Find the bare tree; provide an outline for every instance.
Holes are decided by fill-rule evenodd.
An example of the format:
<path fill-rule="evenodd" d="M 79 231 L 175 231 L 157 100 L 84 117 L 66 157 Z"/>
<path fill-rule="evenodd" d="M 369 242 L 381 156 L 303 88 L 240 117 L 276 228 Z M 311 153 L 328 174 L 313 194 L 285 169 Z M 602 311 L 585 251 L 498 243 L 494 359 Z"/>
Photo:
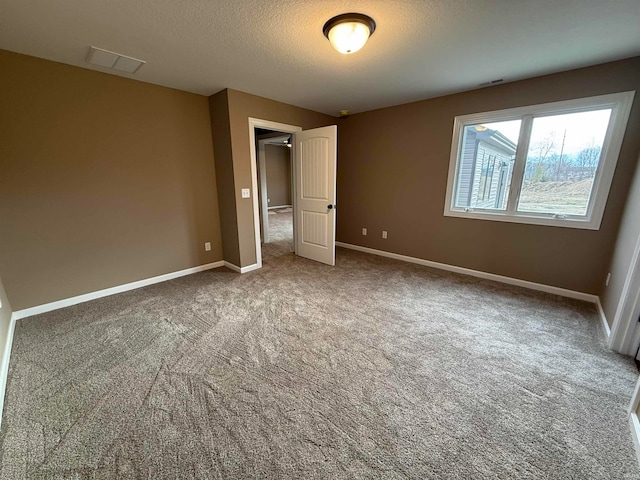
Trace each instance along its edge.
<path fill-rule="evenodd" d="M 582 178 L 593 178 L 599 161 L 601 150 L 601 146 L 596 144 L 594 139 L 592 139 L 589 146 L 581 150 L 576 156 L 577 166 L 580 167 Z"/>
<path fill-rule="evenodd" d="M 545 172 L 545 165 L 549 156 L 555 145 L 556 141 L 557 132 L 555 131 L 549 133 L 535 144 L 530 150 L 534 152 L 536 160 L 534 166 L 531 180 L 534 182 L 538 182 L 543 179 Z"/>

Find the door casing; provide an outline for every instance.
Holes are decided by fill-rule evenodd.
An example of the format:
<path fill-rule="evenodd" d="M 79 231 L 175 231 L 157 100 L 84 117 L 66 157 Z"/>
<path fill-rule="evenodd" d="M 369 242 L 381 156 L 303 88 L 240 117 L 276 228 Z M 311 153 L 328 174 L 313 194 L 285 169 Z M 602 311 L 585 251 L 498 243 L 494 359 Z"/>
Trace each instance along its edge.
<path fill-rule="evenodd" d="M 254 224 L 255 243 L 256 253 L 256 269 L 262 267 L 261 235 L 260 234 L 260 215 L 258 197 L 259 193 L 258 188 L 257 159 L 255 132 L 255 128 L 263 128 L 281 132 L 294 134 L 303 130 L 301 126 L 290 125 L 257 118 L 248 117 L 249 127 L 249 134 L 251 165 L 252 186 L 251 186 L 253 202 Z M 295 197 L 296 193 L 295 186 L 295 182 L 292 183 L 292 199 L 295 203 Z M 296 233 L 294 224 L 294 246 L 296 243 Z M 292 173 L 295 179 L 295 170 Z M 292 151 L 292 156 L 296 153 Z M 292 169 L 296 166 L 292 165 Z M 295 149 L 295 146 L 291 148 Z"/>

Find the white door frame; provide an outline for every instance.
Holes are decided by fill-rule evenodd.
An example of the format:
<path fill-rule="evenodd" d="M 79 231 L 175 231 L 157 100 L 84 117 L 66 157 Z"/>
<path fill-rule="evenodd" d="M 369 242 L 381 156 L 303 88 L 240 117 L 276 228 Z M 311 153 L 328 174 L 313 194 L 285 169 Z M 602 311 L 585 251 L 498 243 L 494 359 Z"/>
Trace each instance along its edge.
<path fill-rule="evenodd" d="M 640 404 L 640 379 L 639 377 L 634 391 L 628 413 L 628 417 L 632 438 L 637 459 L 640 463 L 640 421 L 638 417 L 638 412 Z"/>
<path fill-rule="evenodd" d="M 269 232 L 268 209 L 268 201 L 267 182 L 266 165 L 265 142 L 264 140 L 258 140 L 258 172 L 260 188 L 260 197 L 261 203 L 260 212 L 262 219 L 261 232 L 262 230 L 262 243 L 269 243 Z"/>
<path fill-rule="evenodd" d="M 262 262 L 261 240 L 260 231 L 260 216 L 258 200 L 258 188 L 257 159 L 255 135 L 255 128 L 263 128 L 281 132 L 294 134 L 301 131 L 303 127 L 285 124 L 257 118 L 248 117 L 249 127 L 250 156 L 251 162 L 252 188 L 255 240 L 256 250 L 256 260 L 257 268 L 262 268 Z M 295 194 L 295 185 L 293 185 L 294 190 L 292 193 L 292 199 Z M 295 227 L 294 229 L 294 246 L 295 244 Z"/>
<path fill-rule="evenodd" d="M 625 281 L 618 306 L 613 320 L 611 332 L 609 339 L 609 347 L 615 351 L 633 356 L 636 352 L 637 347 L 640 340 L 640 328 L 638 328 L 638 318 L 640 315 L 640 236 L 636 243 L 634 252 Z"/>

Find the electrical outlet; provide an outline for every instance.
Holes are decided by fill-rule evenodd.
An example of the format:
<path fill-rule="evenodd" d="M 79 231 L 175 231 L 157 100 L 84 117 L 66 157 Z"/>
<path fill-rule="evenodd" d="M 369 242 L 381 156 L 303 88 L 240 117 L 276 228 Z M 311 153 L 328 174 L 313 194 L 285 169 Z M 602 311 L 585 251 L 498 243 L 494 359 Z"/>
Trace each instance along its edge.
<path fill-rule="evenodd" d="M 367 235 L 367 228 L 362 228 L 362 235 L 365 236 Z"/>
<path fill-rule="evenodd" d="M 607 275 L 605 283 L 605 287 L 606 285 L 608 288 L 610 281 L 611 277 L 611 273 L 609 272 Z"/>
<path fill-rule="evenodd" d="M 383 239 L 387 239 L 387 231 L 382 231 L 382 237 Z"/>
<path fill-rule="evenodd" d="M 242 189 L 241 190 L 241 197 L 244 198 L 250 198 L 250 189 L 248 188 L 244 188 Z"/>
<path fill-rule="evenodd" d="M 209 242 L 205 242 L 205 251 L 211 251 L 211 243 Z"/>
<path fill-rule="evenodd" d="M 268 197 L 267 202 L 270 203 L 270 199 Z"/>

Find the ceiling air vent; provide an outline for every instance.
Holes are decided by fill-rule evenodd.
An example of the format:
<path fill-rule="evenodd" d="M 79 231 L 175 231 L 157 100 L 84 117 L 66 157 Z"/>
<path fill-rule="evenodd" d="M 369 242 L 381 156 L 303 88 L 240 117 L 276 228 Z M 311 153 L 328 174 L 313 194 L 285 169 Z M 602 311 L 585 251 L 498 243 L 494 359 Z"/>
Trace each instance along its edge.
<path fill-rule="evenodd" d="M 147 62 L 130 57 L 95 47 L 91 45 L 86 61 L 91 64 L 109 68 L 129 73 L 136 73 L 142 65 L 143 65 Z"/>

